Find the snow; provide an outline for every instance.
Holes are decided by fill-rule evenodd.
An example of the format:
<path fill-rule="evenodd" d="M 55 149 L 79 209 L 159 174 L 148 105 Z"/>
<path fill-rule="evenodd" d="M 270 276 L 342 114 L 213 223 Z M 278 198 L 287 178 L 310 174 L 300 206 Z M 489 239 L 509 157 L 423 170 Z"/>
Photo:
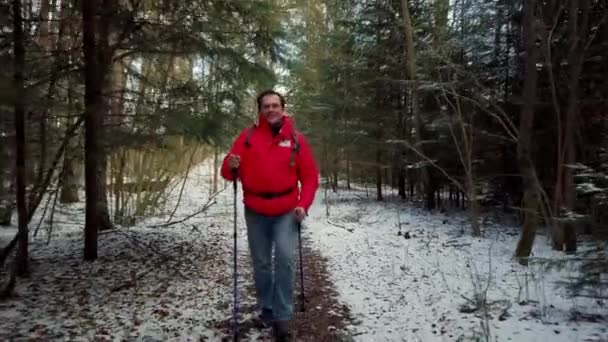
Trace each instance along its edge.
<path fill-rule="evenodd" d="M 463 341 L 481 335 L 483 318 L 482 309 L 472 313 L 461 313 L 483 299 L 486 286 L 489 316 L 489 331 L 493 341 L 597 341 L 608 339 L 604 320 L 597 323 L 569 321 L 573 311 L 606 316 L 605 302 L 570 297 L 554 283 L 577 273 L 572 263 L 560 270 L 549 269 L 539 261 L 569 259 L 551 251 L 542 235 L 537 238 L 530 268 L 521 267 L 511 259 L 517 240 L 517 229 L 484 219 L 484 238 L 473 238 L 465 216 L 461 213 L 450 214 L 430 213 L 404 203 L 379 203 L 367 199 L 365 189 L 360 189 L 330 193 L 330 218 L 325 217 L 324 191 L 320 190 L 303 230 L 310 242 L 329 262 L 330 276 L 340 296 L 339 300 L 350 307 L 353 319 L 345 333 L 358 341 Z M 39 234 L 31 239 L 31 279 L 18 279 L 15 298 L 0 303 L 0 339 L 131 341 L 219 341 L 227 334 L 218 325 L 232 314 L 232 186 L 223 182 L 224 189 L 213 198 L 217 202 L 206 212 L 171 227 L 153 227 L 166 222 L 168 215 L 159 215 L 138 224 L 101 234 L 99 238 L 99 259 L 93 262 L 82 262 L 84 204 L 58 205 L 51 240 L 47 245 L 48 219 L 44 219 Z M 210 200 L 209 178 L 213 170 L 205 163 L 191 171 L 181 203 L 173 220 L 179 220 L 197 211 Z M 242 311 L 255 303 L 246 289 L 252 285 L 242 204 L 238 195 L 239 303 Z M 4 246 L 14 234 L 14 228 L 0 230 L 0 245 Z M 172 211 L 179 191 L 177 186 L 165 211 Z M 252 333 L 246 340 L 264 340 L 268 333 Z"/>
<path fill-rule="evenodd" d="M 602 323 L 568 322 L 572 310 L 576 309 L 591 313 L 607 315 L 604 303 L 588 299 L 572 299 L 553 283 L 577 272 L 572 267 L 562 272 L 548 271 L 539 263 L 532 262 L 528 269 L 511 260 L 517 241 L 517 230 L 511 227 L 495 224 L 485 225 L 485 238 L 472 238 L 466 218 L 460 214 L 448 214 L 429 213 L 401 203 L 381 203 L 351 200 L 363 197 L 359 191 L 344 191 L 329 195 L 330 217 L 326 217 L 326 209 L 322 195 L 317 198 L 307 228 L 307 235 L 322 253 L 331 260 L 330 268 L 332 278 L 343 301 L 350 305 L 355 322 L 348 328 L 357 341 L 447 341 L 468 340 L 481 335 L 481 310 L 467 315 L 458 311 L 464 305 L 473 306 L 476 297 L 481 298 L 487 286 L 486 302 L 489 307 L 489 334 L 492 341 L 595 341 L 608 338 L 605 327 Z M 533 252 L 535 258 L 559 259 L 564 257 L 551 251 L 546 240 L 538 237 Z"/>
<path fill-rule="evenodd" d="M 576 185 L 576 190 L 584 194 L 592 194 L 601 192 L 605 191 L 605 189 L 597 187 L 595 184 L 591 183 L 582 183 Z"/>
<path fill-rule="evenodd" d="M 210 207 L 209 211 L 180 224 L 164 228 L 150 228 L 167 220 L 168 215 L 154 217 L 135 226 L 102 233 L 99 237 L 99 258 L 93 262 L 82 262 L 84 207 L 82 203 L 71 205 L 58 205 L 50 243 L 46 245 L 48 220 L 44 220 L 39 235 L 31 240 L 31 279 L 18 279 L 15 298 L 0 304 L 0 340 L 20 338 L 49 340 L 102 341 L 136 340 L 161 341 L 167 340 L 194 341 L 202 340 L 219 341 L 224 334 L 217 327 L 217 322 L 231 316 L 232 308 L 232 194 L 229 187 L 216 196 L 217 204 Z M 209 165 L 201 165 L 193 170 L 187 182 L 185 194 L 174 220 L 185 217 L 201 208 L 209 199 Z M 245 250 L 245 231 L 241 228 L 239 235 L 241 265 L 247 261 Z M 14 229 L 1 229 L 0 242 L 3 247 L 15 233 Z M 240 293 L 250 284 L 248 270 L 243 270 L 239 285 Z M 241 304 L 252 305 L 251 298 L 243 298 Z M 175 203 L 179 189 L 170 195 Z M 239 227 L 244 227 L 244 219 L 239 216 Z M 32 222 L 37 223 L 40 217 L 35 217 Z"/>

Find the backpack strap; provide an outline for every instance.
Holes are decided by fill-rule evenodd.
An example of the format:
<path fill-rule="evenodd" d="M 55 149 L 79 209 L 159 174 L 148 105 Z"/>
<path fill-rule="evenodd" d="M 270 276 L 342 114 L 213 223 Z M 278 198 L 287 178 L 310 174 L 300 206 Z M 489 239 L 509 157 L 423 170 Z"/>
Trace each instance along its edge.
<path fill-rule="evenodd" d="M 295 155 L 299 153 L 300 147 L 299 142 L 297 136 L 297 132 L 295 131 L 293 132 L 292 133 L 292 139 L 294 144 L 293 145 L 290 163 L 290 166 L 293 167 L 295 166 Z"/>
<path fill-rule="evenodd" d="M 254 124 L 253 123 L 252 127 L 247 129 L 246 137 L 245 140 L 245 144 L 246 148 L 249 148 L 251 146 L 250 139 L 252 135 L 254 130 L 257 126 Z"/>

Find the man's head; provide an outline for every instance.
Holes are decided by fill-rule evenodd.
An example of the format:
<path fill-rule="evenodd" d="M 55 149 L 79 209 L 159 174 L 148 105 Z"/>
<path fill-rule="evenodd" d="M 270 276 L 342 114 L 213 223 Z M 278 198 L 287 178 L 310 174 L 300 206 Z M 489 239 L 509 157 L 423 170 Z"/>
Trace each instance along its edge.
<path fill-rule="evenodd" d="M 270 125 L 276 124 L 280 122 L 284 115 L 285 105 L 285 100 L 283 96 L 279 93 L 273 90 L 266 90 L 258 95 L 257 99 L 258 111 L 260 115 L 264 116 Z"/>

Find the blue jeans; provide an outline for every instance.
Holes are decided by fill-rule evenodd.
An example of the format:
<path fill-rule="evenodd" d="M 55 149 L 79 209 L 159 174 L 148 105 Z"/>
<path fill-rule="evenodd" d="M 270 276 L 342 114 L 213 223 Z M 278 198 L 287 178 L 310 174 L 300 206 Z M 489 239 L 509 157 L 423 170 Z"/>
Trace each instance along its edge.
<path fill-rule="evenodd" d="M 247 227 L 249 246 L 253 265 L 254 279 L 257 295 L 258 305 L 263 309 L 271 309 L 275 320 L 291 320 L 293 316 L 293 298 L 294 264 L 298 238 L 297 223 L 294 215 L 290 212 L 281 216 L 269 216 L 261 215 L 245 207 L 245 216 Z M 274 248 L 274 266 L 272 259 Z"/>

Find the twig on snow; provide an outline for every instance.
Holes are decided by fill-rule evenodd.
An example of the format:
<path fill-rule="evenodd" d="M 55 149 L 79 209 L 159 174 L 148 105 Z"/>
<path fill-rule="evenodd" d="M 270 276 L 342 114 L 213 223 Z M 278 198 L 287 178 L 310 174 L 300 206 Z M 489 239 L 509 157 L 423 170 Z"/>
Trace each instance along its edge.
<path fill-rule="evenodd" d="M 137 245 L 143 246 L 148 248 L 151 251 L 157 254 L 166 259 L 170 259 L 171 257 L 155 248 L 153 245 L 140 240 L 136 237 L 129 234 L 123 232 L 118 229 L 114 229 L 115 233 L 123 236 L 128 238 L 132 241 Z"/>
<path fill-rule="evenodd" d="M 59 192 L 59 187 L 55 193 L 55 194 L 49 220 L 49 224 L 47 240 L 46 244 L 49 245 L 51 240 L 53 230 L 54 218 L 55 211 Z"/>
<path fill-rule="evenodd" d="M 34 231 L 33 236 L 34 237 L 36 237 L 45 217 L 53 197 L 54 192 L 49 194 L 47 201 L 45 205 L 39 221 Z"/>
<path fill-rule="evenodd" d="M 46 203 L 42 214 L 39 222 L 36 228 L 33 236 L 36 237 L 40 228 L 45 217 L 49 206 L 52 199 L 53 203 L 51 208 L 50 219 L 50 231 L 52 231 L 52 225 L 53 225 L 52 221 L 54 216 L 54 212 L 56 207 L 57 199 L 59 192 L 63 184 L 62 180 L 64 173 L 63 167 L 58 176 L 58 181 L 54 190 L 49 192 L 47 203 Z M 50 242 L 50 232 L 47 241 L 47 246 Z"/>
<path fill-rule="evenodd" d="M 328 219 L 327 222 L 328 223 L 334 226 L 345 230 L 351 233 L 355 232 L 353 228 L 348 228 L 346 227 L 333 222 Z"/>
<path fill-rule="evenodd" d="M 135 236 L 129 234 L 121 231 L 117 229 L 112 230 L 117 234 L 124 236 L 131 240 L 136 246 L 141 248 L 145 247 L 162 258 L 161 262 L 156 266 L 161 266 L 167 264 L 169 260 L 181 261 L 179 258 L 165 253 L 156 248 L 153 244 L 142 241 Z M 175 274 L 185 279 L 190 279 L 184 275 L 179 269 L 175 267 L 171 267 Z M 144 273 L 139 275 L 136 277 L 139 278 L 146 274 L 147 272 Z"/>
<path fill-rule="evenodd" d="M 10 298 L 14 295 L 13 294 L 16 284 L 16 267 L 14 263 L 13 266 L 10 271 L 10 276 L 9 281 L 4 289 L 0 294 L 0 300 L 5 300 Z"/>
<path fill-rule="evenodd" d="M 213 194 L 212 194 L 208 200 L 202 208 L 192 214 L 191 214 L 180 220 L 170 222 L 162 224 L 148 226 L 151 228 L 153 228 L 168 227 L 177 224 L 182 223 L 188 220 L 193 217 L 198 215 L 206 211 L 213 205 L 217 203 L 215 199 L 215 198 L 219 193 L 223 191 L 224 190 L 221 190 L 217 192 Z"/>
<path fill-rule="evenodd" d="M 137 281 L 144 277 L 147 274 L 152 270 L 148 269 L 138 274 L 137 275 L 135 270 L 131 271 L 129 280 L 121 284 L 116 286 L 109 291 L 113 292 L 116 292 L 134 287 L 137 287 Z"/>
<path fill-rule="evenodd" d="M 20 236 L 19 232 L 17 232 L 14 237 L 6 247 L 4 247 L 4 248 L 0 254 L 0 268 L 2 268 L 4 264 L 4 263 L 10 254 L 11 252 L 15 247 Z"/>
<path fill-rule="evenodd" d="M 442 243 L 442 247 L 451 247 L 456 248 L 467 247 L 471 246 L 471 243 L 460 243 L 452 241 L 449 241 Z"/>

